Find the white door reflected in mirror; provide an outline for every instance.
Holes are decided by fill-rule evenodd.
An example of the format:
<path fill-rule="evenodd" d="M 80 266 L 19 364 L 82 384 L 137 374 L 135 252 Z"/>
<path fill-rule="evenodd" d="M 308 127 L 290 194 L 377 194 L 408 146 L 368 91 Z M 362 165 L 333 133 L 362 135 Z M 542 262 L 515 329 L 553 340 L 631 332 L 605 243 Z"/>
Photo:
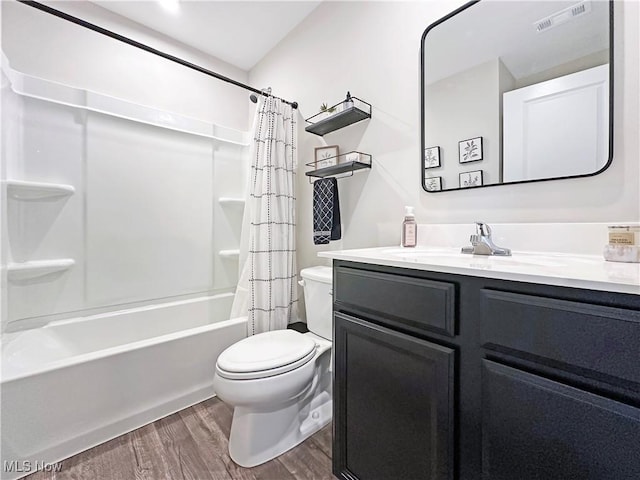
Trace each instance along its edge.
<path fill-rule="evenodd" d="M 581 175 L 587 172 L 596 172 L 604 167 L 608 158 L 609 92 L 609 69 L 607 64 L 505 93 L 503 97 L 504 132 L 503 137 L 503 182 L 509 182 Z"/>

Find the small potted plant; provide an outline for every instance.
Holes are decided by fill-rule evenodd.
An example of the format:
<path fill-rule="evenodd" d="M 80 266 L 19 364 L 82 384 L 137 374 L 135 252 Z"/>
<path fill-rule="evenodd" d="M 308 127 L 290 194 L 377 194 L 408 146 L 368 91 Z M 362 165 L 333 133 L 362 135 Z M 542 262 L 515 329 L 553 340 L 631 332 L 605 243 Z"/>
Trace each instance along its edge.
<path fill-rule="evenodd" d="M 335 106 L 330 108 L 329 109 L 326 103 L 322 103 L 320 107 L 320 112 L 321 114 L 317 116 L 318 121 L 324 120 L 332 115 L 336 112 L 336 108 Z"/>

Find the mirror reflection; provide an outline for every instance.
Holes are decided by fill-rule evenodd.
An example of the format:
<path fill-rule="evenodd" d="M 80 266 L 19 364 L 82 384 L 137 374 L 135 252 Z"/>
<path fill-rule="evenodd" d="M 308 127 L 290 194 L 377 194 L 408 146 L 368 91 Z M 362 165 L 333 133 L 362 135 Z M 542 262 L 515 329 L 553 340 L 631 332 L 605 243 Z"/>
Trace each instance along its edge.
<path fill-rule="evenodd" d="M 572 1 L 483 1 L 470 3 L 428 27 L 423 36 L 422 49 L 422 173 L 423 189 L 432 192 L 455 189 L 588 175 L 599 173 L 609 165 L 611 155 L 610 86 L 612 2 L 598 0 Z"/>

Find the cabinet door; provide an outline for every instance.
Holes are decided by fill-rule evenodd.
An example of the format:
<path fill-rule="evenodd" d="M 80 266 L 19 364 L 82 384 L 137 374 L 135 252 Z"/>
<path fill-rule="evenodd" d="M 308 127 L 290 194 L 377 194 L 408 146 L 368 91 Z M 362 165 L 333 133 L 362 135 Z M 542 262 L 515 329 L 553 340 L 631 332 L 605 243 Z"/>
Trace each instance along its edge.
<path fill-rule="evenodd" d="M 334 474 L 340 478 L 365 480 L 384 479 L 422 479 L 437 480 L 452 479 L 454 467 L 453 449 L 454 367 L 454 350 L 393 331 L 341 313 L 334 313 L 335 380 L 334 385 L 334 431 L 333 464 Z"/>
<path fill-rule="evenodd" d="M 487 480 L 619 480 L 640 478 L 640 409 L 588 392 L 490 361 L 483 360 L 482 434 L 483 478 Z"/>

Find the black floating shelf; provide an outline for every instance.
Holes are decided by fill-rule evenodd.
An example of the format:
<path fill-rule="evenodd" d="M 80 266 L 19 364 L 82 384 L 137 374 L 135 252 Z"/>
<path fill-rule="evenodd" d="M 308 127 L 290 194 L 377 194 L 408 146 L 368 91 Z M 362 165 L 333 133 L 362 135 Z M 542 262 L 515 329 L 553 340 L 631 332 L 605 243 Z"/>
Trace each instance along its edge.
<path fill-rule="evenodd" d="M 310 177 L 323 178 L 348 173 L 352 174 L 347 176 L 352 176 L 354 171 L 356 171 L 371 168 L 372 156 L 361 152 L 351 152 L 334 157 L 339 162 L 335 165 L 312 170 L 305 172 L 306 176 Z M 340 158 L 354 153 L 359 154 L 359 160 L 355 161 L 340 161 Z M 307 164 L 309 166 L 315 166 L 315 161 Z"/>
<path fill-rule="evenodd" d="M 328 117 L 316 121 L 314 119 L 320 116 L 322 112 L 315 115 L 305 121 L 311 124 L 304 129 L 308 132 L 321 136 L 355 123 L 366 119 L 371 118 L 371 105 L 355 97 L 351 97 L 354 105 L 349 108 L 336 113 Z M 342 108 L 344 102 L 340 102 L 331 108 Z"/>
<path fill-rule="evenodd" d="M 340 174 L 368 168 L 371 168 L 372 165 L 354 161 L 332 166 L 323 168 L 316 170 L 308 171 L 304 174 L 311 177 L 323 178 L 325 177 L 338 175 Z"/>

